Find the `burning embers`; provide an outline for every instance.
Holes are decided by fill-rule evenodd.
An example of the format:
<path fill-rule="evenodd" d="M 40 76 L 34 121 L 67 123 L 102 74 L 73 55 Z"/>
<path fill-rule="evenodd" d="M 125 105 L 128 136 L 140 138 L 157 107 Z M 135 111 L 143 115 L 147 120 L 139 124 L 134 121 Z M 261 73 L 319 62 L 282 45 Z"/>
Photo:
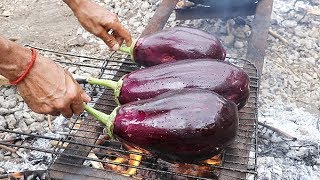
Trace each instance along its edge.
<path fill-rule="evenodd" d="M 198 164 L 172 163 L 157 158 L 150 155 L 147 151 L 133 148 L 133 147 L 124 144 L 124 148 L 123 152 L 115 153 L 114 151 L 110 151 L 103 148 L 97 148 L 93 151 L 98 155 L 101 161 L 100 165 L 93 165 L 93 162 L 91 160 L 91 164 L 96 168 L 102 167 L 107 170 L 111 170 L 117 173 L 125 176 L 129 176 L 133 178 L 140 179 L 147 177 L 152 177 L 152 179 L 162 179 L 166 178 L 183 179 L 188 179 L 190 177 L 217 178 L 218 171 L 213 167 L 222 165 L 222 155 L 217 155 L 213 157 Z M 109 148 L 110 142 L 105 139 L 100 139 L 96 142 L 102 146 L 109 146 L 105 148 Z M 99 156 L 99 155 L 105 154 L 105 156 Z"/>

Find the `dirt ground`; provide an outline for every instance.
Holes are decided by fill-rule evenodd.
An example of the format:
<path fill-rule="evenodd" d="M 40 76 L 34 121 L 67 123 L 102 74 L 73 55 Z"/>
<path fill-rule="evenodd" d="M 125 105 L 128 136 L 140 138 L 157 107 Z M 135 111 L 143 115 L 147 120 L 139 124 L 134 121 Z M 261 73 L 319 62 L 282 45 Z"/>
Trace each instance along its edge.
<path fill-rule="evenodd" d="M 0 29 L 0 35 L 14 40 L 20 44 L 28 44 L 40 47 L 58 50 L 68 50 L 68 40 L 74 39 L 76 36 L 76 30 L 80 25 L 69 7 L 61 0 L 0 0 L 0 20 L 1 24 Z"/>

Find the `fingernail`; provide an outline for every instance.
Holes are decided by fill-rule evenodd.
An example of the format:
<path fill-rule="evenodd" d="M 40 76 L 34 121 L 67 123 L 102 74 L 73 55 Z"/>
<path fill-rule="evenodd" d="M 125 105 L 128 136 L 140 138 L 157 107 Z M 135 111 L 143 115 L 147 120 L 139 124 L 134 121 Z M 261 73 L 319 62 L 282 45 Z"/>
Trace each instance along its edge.
<path fill-rule="evenodd" d="M 119 44 L 117 43 L 111 48 L 113 51 L 117 51 L 119 48 Z"/>

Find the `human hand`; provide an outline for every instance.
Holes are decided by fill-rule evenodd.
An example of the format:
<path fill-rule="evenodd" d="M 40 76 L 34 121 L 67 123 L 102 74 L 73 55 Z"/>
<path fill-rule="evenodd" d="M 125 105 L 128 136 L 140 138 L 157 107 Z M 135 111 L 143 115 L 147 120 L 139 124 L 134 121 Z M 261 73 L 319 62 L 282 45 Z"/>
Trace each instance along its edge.
<path fill-rule="evenodd" d="M 92 2 L 87 0 L 83 1 L 79 0 L 65 0 L 65 1 L 73 11 L 75 15 L 83 27 L 88 31 L 92 33 L 103 40 L 111 49 L 111 50 L 117 51 L 119 47 L 125 40 L 127 46 L 130 46 L 132 42 L 131 36 L 128 30 L 122 26 L 116 14 L 113 13 Z"/>
<path fill-rule="evenodd" d="M 86 94 L 79 84 L 74 80 L 71 74 L 60 66 L 49 59 L 39 55 L 38 56 L 32 68 L 25 78 L 19 83 L 17 85 L 18 90 L 20 94 L 24 100 L 27 104 L 34 112 L 44 114 L 50 114 L 56 116 L 62 114 L 64 117 L 69 118 L 74 114 L 80 115 L 84 110 L 83 102 L 90 102 L 90 97 Z"/>

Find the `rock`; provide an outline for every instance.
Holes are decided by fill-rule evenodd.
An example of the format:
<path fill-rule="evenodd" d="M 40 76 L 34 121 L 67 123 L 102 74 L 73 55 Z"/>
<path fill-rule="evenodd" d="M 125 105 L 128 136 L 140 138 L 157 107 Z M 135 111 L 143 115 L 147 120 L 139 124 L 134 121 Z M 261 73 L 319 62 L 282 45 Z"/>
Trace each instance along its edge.
<path fill-rule="evenodd" d="M 279 177 L 282 177 L 282 168 L 280 166 L 274 165 L 272 169 L 273 173 L 277 174 Z"/>
<path fill-rule="evenodd" d="M 25 122 L 26 121 L 19 121 L 18 126 L 21 130 L 23 133 L 27 133 L 30 134 L 31 132 L 31 131 Z"/>
<path fill-rule="evenodd" d="M 244 47 L 245 46 L 243 42 L 239 41 L 235 41 L 234 46 L 235 48 L 240 49 Z"/>
<path fill-rule="evenodd" d="M 0 96 L 0 107 L 3 107 L 3 103 L 5 100 L 3 96 Z"/>
<path fill-rule="evenodd" d="M 148 10 L 150 7 L 149 3 L 146 1 L 144 1 L 141 6 L 141 10 L 144 11 Z"/>
<path fill-rule="evenodd" d="M 229 36 L 225 36 L 222 40 L 226 46 L 232 46 L 234 44 L 235 38 L 233 35 L 227 35 Z"/>
<path fill-rule="evenodd" d="M 2 116 L 0 116 L 0 128 L 6 128 L 7 127 L 7 123 L 4 117 Z"/>
<path fill-rule="evenodd" d="M 12 13 L 10 11 L 6 10 L 4 11 L 3 11 L 2 15 L 6 17 L 8 17 L 12 15 Z"/>
<path fill-rule="evenodd" d="M 8 125 L 9 130 L 10 129 L 14 129 L 17 123 L 17 121 L 14 116 L 15 115 L 11 114 L 5 117 L 5 118 Z"/>
<path fill-rule="evenodd" d="M 80 36 L 79 37 L 71 39 L 67 42 L 70 47 L 75 47 L 73 46 L 81 47 L 85 45 L 86 43 L 86 39 L 84 37 Z"/>
<path fill-rule="evenodd" d="M 1 152 L 0 155 L 0 162 L 4 160 L 4 156 Z M 5 171 L 1 166 L 0 169 L 0 175 L 5 173 Z"/>
<path fill-rule="evenodd" d="M 6 100 L 2 103 L 3 107 L 4 108 L 9 109 L 14 108 L 17 104 L 17 99 L 8 99 Z"/>
<path fill-rule="evenodd" d="M 5 115 L 11 113 L 11 111 L 5 108 L 0 108 L 0 115 Z"/>
<path fill-rule="evenodd" d="M 290 28 L 292 28 L 297 26 L 297 22 L 292 20 L 284 20 L 282 23 L 285 27 Z"/>
<path fill-rule="evenodd" d="M 36 121 L 32 118 L 24 118 L 25 123 L 28 125 L 29 125 L 35 122 Z"/>
<path fill-rule="evenodd" d="M 38 122 L 43 122 L 45 119 L 45 115 L 36 113 L 34 112 L 30 112 L 31 117 L 37 121 Z"/>
<path fill-rule="evenodd" d="M 6 90 L 5 89 L 4 95 L 7 97 L 11 95 L 16 94 L 16 93 L 15 89 L 11 88 L 10 88 Z"/>
<path fill-rule="evenodd" d="M 27 119 L 31 118 L 31 116 L 29 112 L 24 111 L 23 113 L 23 117 Z"/>
<path fill-rule="evenodd" d="M 15 114 L 14 115 L 17 120 L 22 120 L 23 116 L 23 111 L 17 111 L 13 113 Z"/>
<path fill-rule="evenodd" d="M 44 130 L 40 123 L 36 122 L 35 122 L 33 123 L 29 126 L 29 127 L 32 132 L 37 132 L 42 133 Z"/>
<path fill-rule="evenodd" d="M 308 36 L 308 32 L 301 26 L 299 26 L 295 28 L 294 31 L 295 35 L 301 38 L 304 38 Z"/>

